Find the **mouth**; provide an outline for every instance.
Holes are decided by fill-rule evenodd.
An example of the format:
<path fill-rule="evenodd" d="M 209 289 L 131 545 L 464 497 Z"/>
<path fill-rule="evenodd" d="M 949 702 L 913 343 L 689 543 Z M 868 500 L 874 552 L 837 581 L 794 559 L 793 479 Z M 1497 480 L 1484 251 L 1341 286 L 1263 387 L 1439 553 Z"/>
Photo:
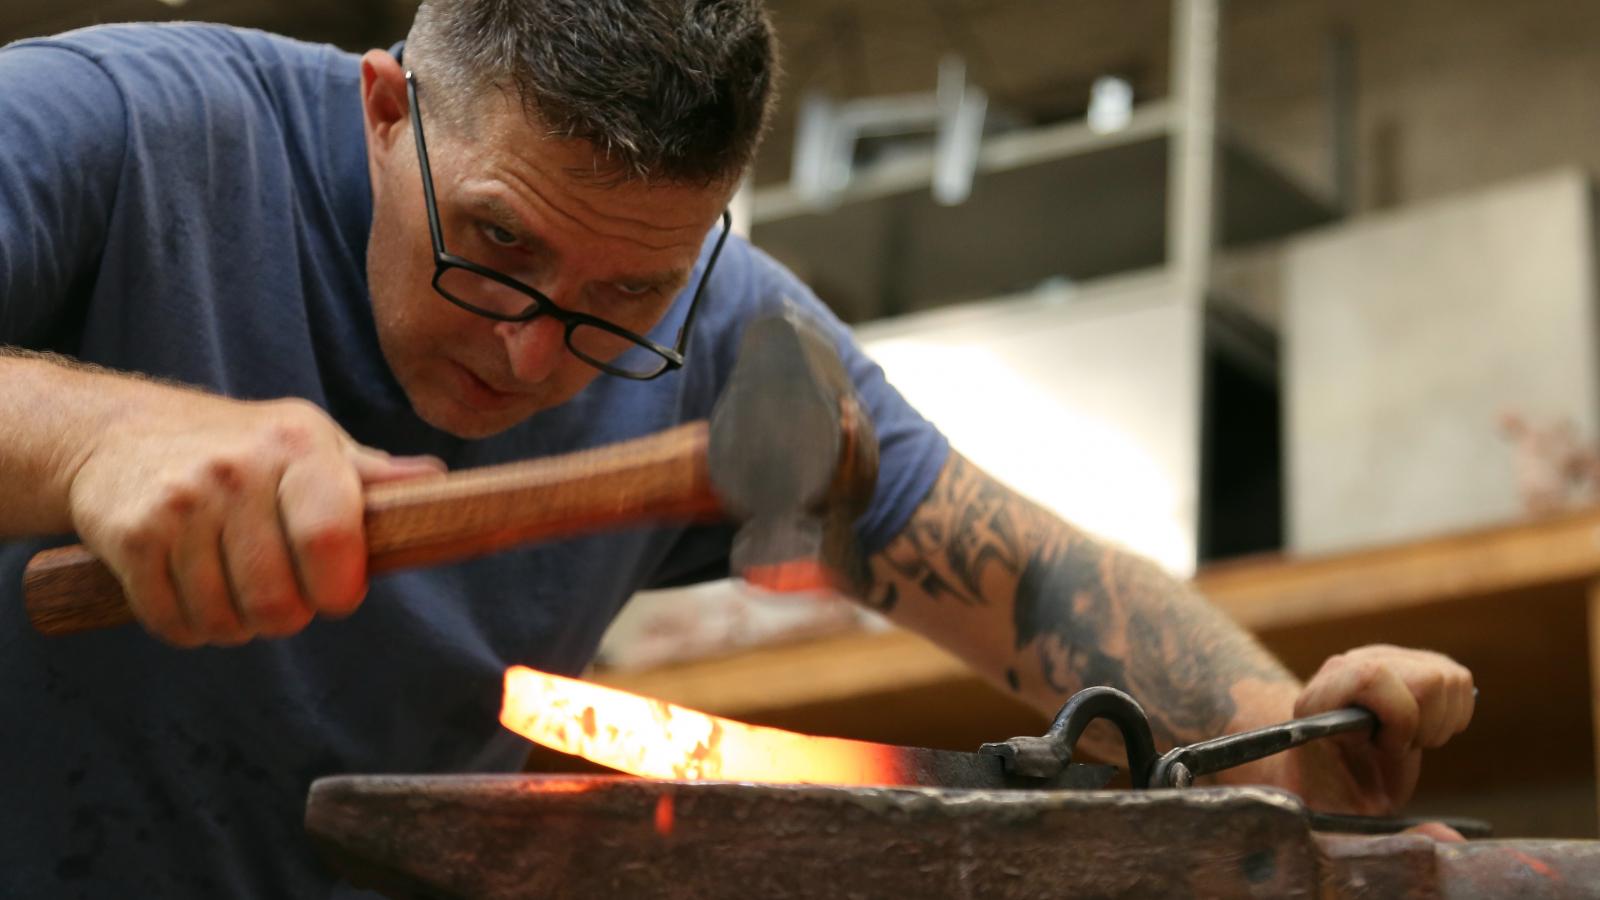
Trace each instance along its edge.
<path fill-rule="evenodd" d="M 455 377 L 459 395 L 468 406 L 484 411 L 492 411 L 504 409 L 526 399 L 526 393 L 498 389 L 477 375 L 467 367 L 453 361 L 447 361 Z"/>

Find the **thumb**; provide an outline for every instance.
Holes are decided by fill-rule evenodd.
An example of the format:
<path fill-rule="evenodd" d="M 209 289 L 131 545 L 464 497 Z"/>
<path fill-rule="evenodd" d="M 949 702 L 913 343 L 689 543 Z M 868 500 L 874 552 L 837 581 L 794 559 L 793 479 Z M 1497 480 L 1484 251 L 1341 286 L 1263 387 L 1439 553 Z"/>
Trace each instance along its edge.
<path fill-rule="evenodd" d="M 446 464 L 437 457 L 427 455 L 409 456 L 393 456 L 382 450 L 352 443 L 348 450 L 349 456 L 363 484 L 368 485 L 444 474 L 447 470 Z"/>
<path fill-rule="evenodd" d="M 1422 835 L 1437 841 L 1449 843 L 1460 843 L 1465 842 L 1465 838 L 1459 831 L 1441 822 L 1424 822 L 1407 829 L 1402 833 Z"/>

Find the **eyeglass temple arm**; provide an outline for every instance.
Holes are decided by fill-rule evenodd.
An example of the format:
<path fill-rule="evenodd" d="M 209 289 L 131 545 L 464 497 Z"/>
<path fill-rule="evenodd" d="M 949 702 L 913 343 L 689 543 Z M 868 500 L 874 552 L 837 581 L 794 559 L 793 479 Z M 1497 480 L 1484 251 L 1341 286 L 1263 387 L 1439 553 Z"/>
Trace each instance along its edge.
<path fill-rule="evenodd" d="M 442 229 L 439 219 L 431 174 L 431 169 L 428 158 L 417 96 L 418 89 L 412 72 L 408 69 L 405 74 L 411 117 L 418 160 L 427 202 L 425 206 L 432 240 L 436 255 L 443 252 Z"/>
<path fill-rule="evenodd" d="M 723 230 L 714 247 L 683 323 L 680 327 L 675 344 L 676 352 L 681 359 L 686 353 L 686 340 L 699 308 L 701 295 L 705 292 L 709 279 L 731 230 L 731 211 L 725 209 L 722 215 Z"/>

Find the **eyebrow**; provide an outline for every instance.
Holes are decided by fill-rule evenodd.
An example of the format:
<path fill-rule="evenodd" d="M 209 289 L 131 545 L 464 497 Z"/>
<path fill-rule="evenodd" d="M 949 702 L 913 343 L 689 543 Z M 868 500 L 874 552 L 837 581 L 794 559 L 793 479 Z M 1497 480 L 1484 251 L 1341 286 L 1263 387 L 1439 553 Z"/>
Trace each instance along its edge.
<path fill-rule="evenodd" d="M 513 209 L 500 198 L 492 195 L 476 196 L 469 202 L 472 207 L 489 217 L 494 223 L 512 234 L 527 247 L 531 255 L 560 256 L 549 244 L 528 229 Z M 636 276 L 624 276 L 613 281 L 657 287 L 663 287 L 686 283 L 690 272 L 680 267 Z"/>

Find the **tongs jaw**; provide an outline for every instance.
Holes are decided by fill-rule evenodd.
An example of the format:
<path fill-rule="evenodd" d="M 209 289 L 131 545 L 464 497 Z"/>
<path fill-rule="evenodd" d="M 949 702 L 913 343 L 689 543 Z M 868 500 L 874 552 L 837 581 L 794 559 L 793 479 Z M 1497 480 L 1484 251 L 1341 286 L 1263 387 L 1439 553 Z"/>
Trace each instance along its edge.
<path fill-rule="evenodd" d="M 1123 739 L 1133 789 L 1189 788 L 1197 777 L 1213 774 L 1271 756 L 1316 739 L 1356 731 L 1376 732 L 1378 721 L 1372 712 L 1360 707 L 1350 707 L 1174 748 L 1157 756 L 1148 716 L 1133 697 L 1112 687 L 1097 686 L 1078 691 L 1062 707 L 1045 735 L 1016 737 L 1006 741 L 982 744 L 979 753 L 999 757 L 1008 774 L 1051 780 L 1069 765 L 1078 739 L 1091 722 L 1103 718 L 1118 727 Z M 1486 837 L 1492 832 L 1488 823 L 1472 819 L 1431 817 L 1426 819 L 1375 817 L 1311 812 L 1311 824 L 1315 830 L 1366 834 L 1392 833 L 1429 821 L 1441 821 L 1467 837 Z"/>

